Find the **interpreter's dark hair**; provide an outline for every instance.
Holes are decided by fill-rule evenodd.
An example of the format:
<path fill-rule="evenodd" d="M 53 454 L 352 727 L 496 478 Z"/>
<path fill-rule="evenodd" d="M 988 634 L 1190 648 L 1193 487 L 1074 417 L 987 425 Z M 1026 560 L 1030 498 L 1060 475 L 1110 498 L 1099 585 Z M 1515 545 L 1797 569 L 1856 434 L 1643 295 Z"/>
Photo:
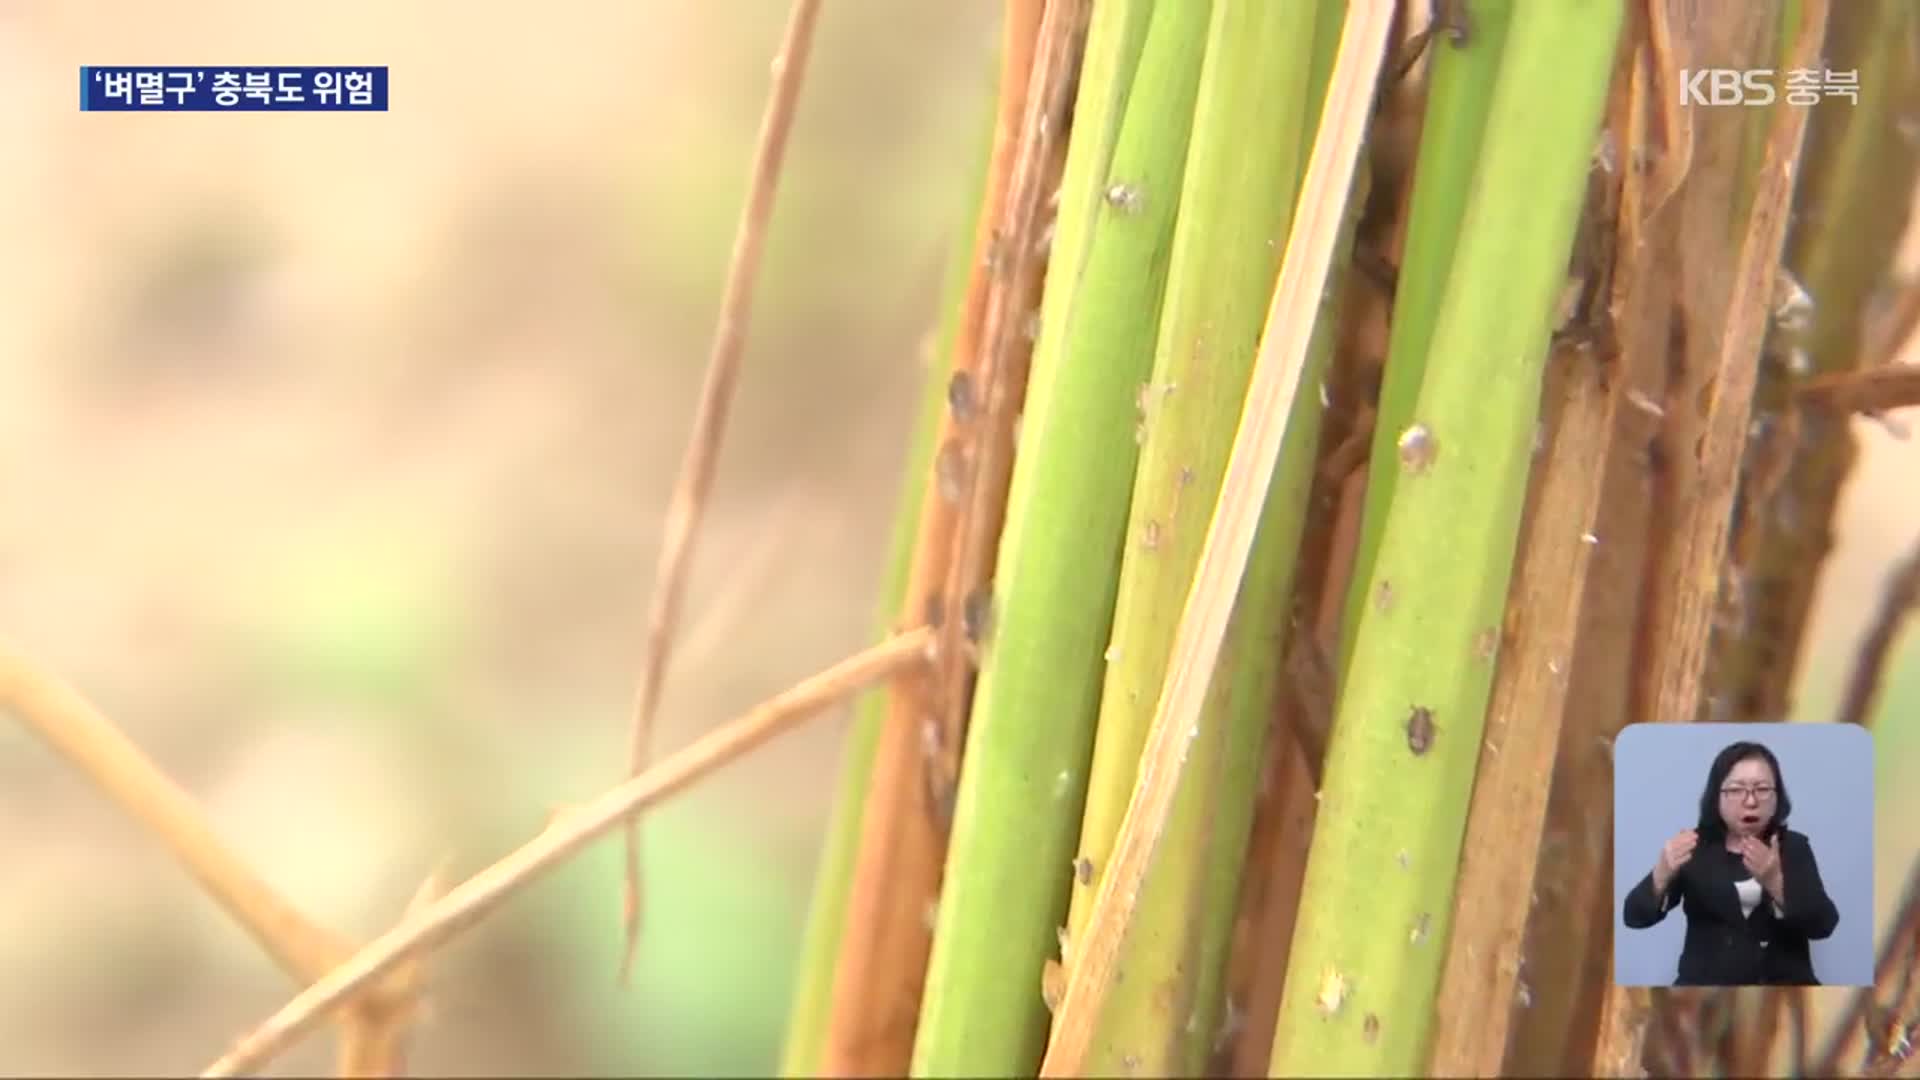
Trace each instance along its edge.
<path fill-rule="evenodd" d="M 1721 787 L 1734 767 L 1742 761 L 1762 758 L 1772 770 L 1775 789 L 1774 813 L 1761 837 L 1762 841 L 1770 841 L 1776 832 L 1784 827 L 1791 809 L 1791 803 L 1779 761 L 1770 749 L 1756 742 L 1741 741 L 1730 744 L 1717 755 L 1710 768 L 1700 800 L 1698 825 L 1699 843 L 1704 847 L 1723 844 L 1728 833 L 1719 811 Z"/>

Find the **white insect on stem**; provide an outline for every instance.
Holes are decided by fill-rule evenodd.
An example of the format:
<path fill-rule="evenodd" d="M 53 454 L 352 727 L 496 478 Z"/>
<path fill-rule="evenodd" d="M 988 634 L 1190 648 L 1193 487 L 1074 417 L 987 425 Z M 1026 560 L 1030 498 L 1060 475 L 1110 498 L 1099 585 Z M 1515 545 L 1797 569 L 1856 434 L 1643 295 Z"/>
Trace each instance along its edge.
<path fill-rule="evenodd" d="M 1114 183 L 1105 192 L 1105 201 L 1119 213 L 1132 215 L 1139 212 L 1144 206 L 1144 196 L 1137 186 L 1125 183 Z"/>

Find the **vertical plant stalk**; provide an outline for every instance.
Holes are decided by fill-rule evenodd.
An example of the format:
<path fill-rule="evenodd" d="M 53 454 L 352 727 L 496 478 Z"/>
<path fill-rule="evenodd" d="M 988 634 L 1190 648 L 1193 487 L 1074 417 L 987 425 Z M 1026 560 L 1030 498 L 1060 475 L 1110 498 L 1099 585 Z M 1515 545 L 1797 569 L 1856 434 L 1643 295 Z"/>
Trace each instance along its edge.
<path fill-rule="evenodd" d="M 1561 376 L 1548 382 L 1558 400 L 1529 504 L 1510 596 L 1463 848 L 1455 905 L 1459 913 L 1448 942 L 1430 1070 L 1432 1075 L 1497 1075 L 1503 1071 L 1515 1002 L 1531 999 L 1521 979 L 1526 923 L 1533 906 L 1515 896 L 1516 883 L 1535 883 L 1548 805 L 1548 783 L 1561 741 L 1573 661 L 1593 551 L 1602 541 L 1605 468 L 1616 452 L 1627 383 L 1616 377 L 1610 391 L 1602 365 L 1612 359 L 1573 345 L 1556 349 L 1551 363 Z M 1601 205 L 1591 223 L 1596 230 L 1613 230 L 1613 214 Z M 1589 264 L 1576 271 L 1604 281 L 1605 268 Z M 1602 174 L 1598 186 L 1611 189 L 1614 181 Z M 1583 257 L 1606 259 L 1609 253 L 1595 250 Z"/>
<path fill-rule="evenodd" d="M 1920 606 L 1920 538 L 1916 540 L 1887 579 L 1875 614 L 1860 642 L 1837 717 L 1837 722 L 1872 726 L 1881 684 L 1893 653 L 1893 648 L 1906 621 Z"/>
<path fill-rule="evenodd" d="M 1758 169 L 1769 122 L 1784 109 L 1687 110 L 1694 147 L 1680 195 L 1676 232 L 1678 314 L 1669 353 L 1663 427 L 1651 450 L 1656 464 L 1652 494 L 1656 521 L 1699 521 L 1699 493 L 1708 481 L 1703 452 L 1714 418 L 1708 415 L 1712 397 L 1721 387 L 1720 364 L 1749 207 L 1755 205 Z M 1714 698 L 1701 670 L 1699 691 L 1686 713 L 1675 713 L 1661 686 L 1675 660 L 1667 646 L 1697 584 L 1689 575 L 1688 529 L 1659 528 L 1650 538 L 1639 580 L 1642 597 L 1639 633 L 1633 643 L 1632 719 L 1671 722 L 1733 719 L 1726 700 Z M 1601 996 L 1581 986 L 1577 1014 L 1597 1016 L 1590 1054 L 1624 1063 L 1655 1054 L 1689 1062 L 1698 1055 L 1703 999 L 1613 986 L 1611 945 L 1615 919 L 1609 909 L 1605 937 L 1589 941 L 1589 966 L 1603 958 L 1609 975 Z M 1743 69 L 1777 64 L 1779 9 L 1755 5 L 1733 9 L 1717 20 L 1694 19 L 1679 3 L 1663 5 L 1679 33 L 1671 48 L 1684 65 Z M 1698 647 L 1708 649 L 1715 621 L 1726 626 L 1739 595 L 1737 577 L 1717 563 L 1701 616 L 1709 625 Z M 1575 1069 L 1592 1070 L 1595 1058 L 1577 1056 L 1589 1028 L 1580 1024 L 1569 1044 Z M 1725 527 L 1730 531 L 1734 492 L 1729 490 Z M 1741 400 L 1751 403 L 1757 373 Z M 1693 1040 L 1659 1046 L 1660 1040 Z"/>
<path fill-rule="evenodd" d="M 1474 0 L 1471 9 L 1472 26 L 1464 43 L 1451 43 L 1443 31 L 1433 37 L 1428 100 L 1408 210 L 1404 252 L 1394 291 L 1389 347 L 1376 415 L 1360 535 L 1351 574 L 1337 667 L 1343 675 L 1351 659 L 1354 637 L 1369 599 L 1371 575 L 1400 473 L 1394 442 L 1411 422 L 1429 360 L 1431 342 L 1455 253 L 1487 124 L 1514 0 Z"/>
<path fill-rule="evenodd" d="M 653 720 L 679 620 L 690 562 L 712 483 L 741 361 L 764 242 L 821 0 L 794 0 L 782 45 L 772 64 L 773 88 L 762 121 L 747 202 L 738 229 L 714 339 L 688 445 L 668 511 L 629 736 L 628 775 L 637 777 L 646 767 L 651 744 Z M 630 978 L 640 920 L 640 862 L 637 823 L 629 822 L 624 831 L 623 950 L 619 969 L 622 984 Z"/>
<path fill-rule="evenodd" d="M 1271 704 L 1273 738 L 1266 740 L 1233 917 L 1235 922 L 1210 1050 L 1209 1075 L 1264 1077 L 1286 969 L 1269 959 L 1289 953 L 1311 834 L 1326 737 L 1332 721 L 1341 618 L 1357 542 L 1379 369 L 1386 350 L 1394 268 L 1398 265 L 1426 90 L 1425 82 L 1404 74 L 1380 90 L 1367 151 L 1349 209 L 1351 237 L 1343 237 L 1334 272 L 1339 277 L 1321 317 L 1337 338 L 1320 381 L 1325 390 L 1316 471 L 1307 495 L 1305 524 L 1295 557 L 1292 609 L 1282 651 L 1281 685 Z M 1316 18 L 1311 97 L 1317 101 L 1324 93 L 1341 37 L 1343 5 L 1329 0 Z M 1413 46 L 1425 29 L 1408 23 L 1404 6 L 1391 40 L 1396 56 Z M 1316 129 L 1303 124 L 1303 156 L 1310 151 Z M 1354 271 L 1365 261 L 1387 268 L 1385 274 Z"/>
<path fill-rule="evenodd" d="M 1668 526 L 1672 533 L 1659 576 L 1648 584 L 1663 601 L 1651 629 L 1655 646 L 1646 686 L 1653 696 L 1650 719 L 1693 720 L 1699 712 L 1740 467 L 1744 455 L 1758 368 L 1809 110 L 1788 107 L 1776 110 L 1753 192 L 1751 215 L 1740 250 L 1727 306 L 1719 316 L 1693 307 L 1688 318 L 1703 320 L 1719 346 L 1701 420 L 1700 438 L 1692 449 L 1695 485 Z M 1615 1076 L 1636 1068 L 1644 1038 L 1644 1011 L 1628 1000 L 1630 991 L 1616 986 L 1608 991 L 1593 1063 L 1594 1075 Z M 1805 0 L 1790 69 L 1815 67 L 1825 36 L 1827 0 Z"/>
<path fill-rule="evenodd" d="M 1412 422 L 1395 436 L 1400 468 L 1369 586 L 1373 601 L 1364 609 L 1339 702 L 1270 1066 L 1273 1075 L 1414 1074 L 1425 1069 L 1458 865 L 1527 483 L 1551 318 L 1562 287 L 1623 13 L 1620 2 L 1514 6 L 1476 177 L 1469 195 Z"/>
<path fill-rule="evenodd" d="M 1241 886 L 1247 869 L 1255 807 L 1274 714 L 1283 694 L 1290 700 L 1327 703 L 1323 717 L 1304 717 L 1304 722 L 1330 721 L 1332 693 L 1318 684 L 1319 671 L 1306 676 L 1287 661 L 1291 633 L 1311 634 L 1307 626 L 1293 627 L 1291 615 L 1305 568 L 1300 558 L 1324 409 L 1319 401 L 1295 397 L 1293 425 L 1283 446 L 1238 607 L 1227 632 L 1231 655 L 1224 658 L 1207 706 L 1220 716 L 1203 715 L 1202 723 L 1229 724 L 1220 773 L 1202 813 L 1209 813 L 1206 877 L 1201 881 L 1197 960 L 1173 959 L 1174 970 L 1196 963 L 1191 1008 L 1175 1029 L 1186 1044 L 1186 1069 L 1202 1072 L 1215 1045 L 1239 1022 L 1225 993 Z M 1328 287 L 1309 348 L 1307 377 L 1319 384 L 1329 372 L 1359 219 L 1360 197 L 1348 204 Z M 1323 21 L 1339 13 L 1338 0 L 1321 8 Z M 1365 174 L 1356 179 L 1356 191 L 1365 191 Z M 1182 827 L 1170 830 L 1177 842 L 1187 831 Z M 1324 80 L 1312 96 L 1317 106 Z"/>
<path fill-rule="evenodd" d="M 1189 108 L 1195 139 L 1184 175 L 1161 176 L 1161 191 L 1178 187 L 1180 219 L 1172 240 L 1168 288 L 1150 380 L 1138 388 L 1141 460 L 1133 491 L 1112 634 L 1063 958 L 1069 963 L 1084 931 L 1134 786 L 1180 614 L 1219 491 L 1261 333 L 1261 303 L 1271 295 L 1319 109 L 1312 78 L 1318 4 L 1271 5 L 1215 0 L 1209 27 L 1207 4 L 1177 8 L 1188 27 Z M 1255 546 L 1189 754 L 1189 765 L 1128 935 L 1083 1068 L 1096 1074 L 1186 1075 L 1201 1071 L 1218 1022 L 1222 949 L 1230 931 L 1260 755 L 1270 715 L 1306 481 L 1310 479 L 1320 411 L 1318 394 L 1297 398 Z M 1323 333 L 1300 380 L 1319 386 L 1330 336 Z M 1154 31 L 1170 20 L 1162 6 Z"/>
<path fill-rule="evenodd" d="M 884 691 L 873 691 L 860 698 L 844 754 L 840 783 L 818 868 L 803 941 L 795 994 L 790 1010 L 780 1072 L 783 1077 L 815 1076 L 824 1042 L 834 983 L 834 964 L 845 936 L 849 895 L 862 828 L 861 812 L 872 778 L 876 750 L 889 701 Z M 953 355 L 975 256 L 970 229 L 961 243 L 953 244 L 938 332 L 924 350 L 925 384 L 896 505 L 887 575 L 881 590 L 879 622 L 882 636 L 890 632 L 903 605 L 922 505 L 933 463 L 934 438 L 948 402 L 947 358 Z M 979 159 L 966 188 L 962 216 L 978 230 L 992 124 L 983 127 Z"/>
<path fill-rule="evenodd" d="M 1730 699 L 1734 716 L 1783 719 L 1791 714 L 1791 693 L 1806 644 L 1808 621 L 1826 558 L 1834 543 L 1836 510 L 1859 450 L 1847 410 L 1818 400 L 1822 378 L 1843 380 L 1877 358 L 1868 356 L 1866 314 L 1877 291 L 1886 285 L 1910 216 L 1916 175 L 1920 175 L 1920 147 L 1893 135 L 1898 118 L 1920 112 L 1920 63 L 1911 44 L 1920 27 L 1920 9 L 1902 0 L 1865 0 L 1836 6 L 1829 21 L 1826 67 L 1859 73 L 1859 102 L 1829 97 L 1813 109 L 1796 201 L 1798 221 L 1788 232 L 1785 263 L 1811 300 L 1811 309 L 1780 311 L 1771 327 L 1757 403 L 1766 438 L 1747 466 L 1733 544 L 1741 583 L 1743 632 L 1717 641 L 1710 677 L 1714 692 Z"/>
<path fill-rule="evenodd" d="M 958 496 L 963 506 L 945 587 L 943 610 L 959 614 L 939 627 L 934 705 L 941 732 L 934 779 L 944 825 L 950 821 L 982 642 L 992 611 L 991 575 L 1005 519 L 1016 437 L 1023 408 L 1049 251 L 1048 236 L 1058 207 L 1048 195 L 1059 190 L 1091 0 L 1048 0 L 1037 35 L 1021 139 L 995 241 L 1000 280 L 987 296 L 977 380 L 971 391 L 981 400 L 971 416 L 956 408 L 953 419 L 967 441 L 968 476 Z"/>
<path fill-rule="evenodd" d="M 1069 238 L 1050 270 L 999 557 L 946 874 L 913 1062 L 915 1075 L 1009 1075 L 1033 1070 L 1046 1035 L 1041 976 L 1065 904 L 1069 859 L 1076 836 L 1135 456 L 1131 393 L 1150 369 L 1167 245 L 1179 203 L 1175 183 L 1184 162 L 1207 5 L 1164 6 L 1149 24 L 1146 4 L 1108 6 L 1089 32 L 1089 51 L 1138 55 L 1137 65 L 1105 62 L 1082 76 L 1078 114 L 1096 127 L 1069 152 L 1055 235 Z M 1121 114 L 1115 139 L 1100 137 Z"/>
<path fill-rule="evenodd" d="M 1173 657 L 1143 754 L 1139 777 L 1084 937 L 1072 945 L 1075 954 L 1041 1075 L 1074 1076 L 1082 1071 L 1158 842 L 1166 828 L 1241 581 L 1244 576 L 1292 406 L 1298 393 L 1347 203 L 1393 19 L 1391 3 L 1362 1 L 1350 7 L 1309 167 L 1226 472 L 1173 647 Z"/>
<path fill-rule="evenodd" d="M 1693 117 L 1695 144 L 1690 172 L 1680 193 L 1679 244 L 1679 326 L 1661 441 L 1660 514 L 1673 524 L 1662 532 L 1644 577 L 1647 611 L 1638 652 L 1643 674 L 1636 687 L 1635 720 L 1690 722 L 1708 713 L 1702 690 L 1713 622 L 1722 612 L 1722 563 L 1728 551 L 1739 466 L 1744 452 L 1780 252 L 1779 237 L 1765 253 L 1749 249 L 1757 226 L 1783 231 L 1789 203 L 1773 204 L 1763 187 L 1790 199 L 1791 184 L 1742 178 L 1745 132 L 1759 112 L 1705 109 Z M 1777 12 L 1755 5 L 1731 10 L 1727 19 L 1695 21 L 1687 59 L 1696 66 L 1761 67 L 1773 62 L 1768 35 Z M 1796 140 L 1808 116 L 1806 108 L 1780 108 L 1770 116 L 1776 136 L 1782 123 L 1792 122 Z M 1752 215 L 1735 214 L 1732 208 L 1750 187 Z"/>
<path fill-rule="evenodd" d="M 890 684 L 860 814 L 860 835 L 850 880 L 825 1029 L 816 1066 L 818 1075 L 899 1075 L 908 1068 L 931 938 L 930 916 L 937 899 L 945 850 L 944 825 L 930 799 L 942 770 L 928 754 L 928 732 L 941 732 L 935 673 L 927 669 Z M 985 317 L 1002 259 L 997 241 L 1020 148 L 1043 0 L 1009 0 L 1002 29 L 998 109 L 973 251 L 972 270 L 955 335 L 946 385 L 981 385 Z M 936 434 L 932 482 L 925 487 L 899 621 L 909 625 L 925 621 L 941 606 L 959 536 L 962 491 L 969 452 L 951 407 L 942 413 Z"/>
<path fill-rule="evenodd" d="M 1627 85 L 1628 103 L 1612 126 L 1622 166 L 1647 177 L 1623 187 L 1614 278 L 1619 299 L 1617 377 L 1633 408 L 1620 415 L 1620 449 L 1607 466 L 1601 515 L 1603 542 L 1596 546 L 1570 680 L 1562 746 L 1556 760 L 1537 878 L 1539 900 L 1529 918 L 1525 952 L 1532 1003 L 1517 1013 L 1506 1068 L 1520 1073 L 1583 1073 L 1591 1067 L 1603 997 L 1612 983 L 1611 815 L 1594 815 L 1591 807 L 1612 805 L 1612 739 L 1635 716 L 1640 625 L 1647 615 L 1642 577 L 1664 515 L 1656 501 L 1673 469 L 1661 442 L 1676 310 L 1680 225 L 1692 202 L 1674 199 L 1695 161 L 1693 113 L 1678 106 L 1681 68 L 1718 62 L 1695 57 L 1689 40 L 1674 31 L 1679 19 L 1672 2 L 1648 4 Z M 1661 138 L 1656 153 L 1647 136 L 1656 119 Z M 1647 1007 L 1645 991 L 1633 991 L 1637 1009 Z"/>
<path fill-rule="evenodd" d="M 1527 996 L 1508 1010 L 1509 1045 L 1503 1069 L 1514 1074 L 1581 1073 L 1590 1067 L 1600 997 L 1607 985 L 1612 940 L 1611 819 L 1592 807 L 1612 805 L 1612 741 L 1630 717 L 1633 651 L 1651 521 L 1649 490 L 1656 468 L 1648 449 L 1662 422 L 1658 401 L 1667 380 L 1675 288 L 1674 222 L 1681 206 L 1670 198 L 1676 162 L 1691 157 L 1687 145 L 1650 145 L 1649 132 L 1658 120 L 1666 138 L 1689 137 L 1690 128 L 1670 123 L 1660 115 L 1670 93 L 1658 72 L 1662 35 L 1657 17 L 1650 28 L 1636 19 L 1636 47 L 1626 51 L 1627 71 L 1616 76 L 1610 129 L 1616 148 L 1642 148 L 1619 154 L 1615 166 L 1622 170 L 1611 279 L 1613 332 L 1599 337 L 1618 346 L 1615 355 L 1577 361 L 1568 374 L 1595 367 L 1628 407 L 1614 410 L 1611 449 L 1605 460 L 1580 619 L 1568 671 L 1559 747 L 1553 761 L 1546 828 L 1539 847 L 1522 953 Z"/>

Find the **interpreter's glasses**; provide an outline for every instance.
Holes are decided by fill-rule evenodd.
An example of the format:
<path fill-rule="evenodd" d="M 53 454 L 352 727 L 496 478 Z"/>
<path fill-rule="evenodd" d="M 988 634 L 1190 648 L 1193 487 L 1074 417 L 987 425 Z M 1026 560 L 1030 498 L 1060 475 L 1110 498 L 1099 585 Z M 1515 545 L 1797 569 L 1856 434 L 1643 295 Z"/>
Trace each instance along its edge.
<path fill-rule="evenodd" d="M 1731 799 L 1744 802 L 1751 798 L 1755 801 L 1762 803 L 1770 801 L 1775 796 L 1775 790 L 1771 785 L 1751 786 L 1729 785 L 1721 788 L 1720 793 L 1723 798 Z"/>

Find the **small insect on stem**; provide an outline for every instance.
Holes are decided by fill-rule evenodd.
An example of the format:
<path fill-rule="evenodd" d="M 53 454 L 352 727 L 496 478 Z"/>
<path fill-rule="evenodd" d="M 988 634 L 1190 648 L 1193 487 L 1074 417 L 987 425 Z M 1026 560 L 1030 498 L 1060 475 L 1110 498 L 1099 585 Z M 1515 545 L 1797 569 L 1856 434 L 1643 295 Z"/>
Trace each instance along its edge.
<path fill-rule="evenodd" d="M 1409 748 L 1416 756 L 1423 755 L 1431 748 L 1435 733 L 1432 710 L 1424 706 L 1413 706 L 1406 723 L 1407 740 Z"/>
<path fill-rule="evenodd" d="M 1105 201 L 1119 213 L 1130 215 L 1139 212 L 1144 206 L 1144 196 L 1137 186 L 1125 183 L 1117 183 L 1110 186 L 1105 193 Z"/>
<path fill-rule="evenodd" d="M 1323 973 L 1320 987 L 1316 997 L 1316 1004 L 1323 1015 L 1330 1016 L 1337 1013 L 1351 991 L 1351 982 L 1335 968 L 1328 968 Z"/>
<path fill-rule="evenodd" d="M 988 587 L 979 587 L 966 597 L 962 613 L 963 630 L 969 643 L 976 648 L 982 646 L 991 630 L 992 608 L 992 598 Z"/>
<path fill-rule="evenodd" d="M 936 489 L 944 502 L 955 505 L 959 504 L 965 496 L 969 487 L 969 454 L 964 444 L 957 439 L 948 439 L 937 452 L 934 467 Z"/>
<path fill-rule="evenodd" d="M 1424 473 L 1431 467 L 1438 452 L 1437 441 L 1430 429 L 1423 424 L 1416 423 L 1405 429 L 1397 441 L 1400 461 L 1408 472 L 1416 474 Z"/>
<path fill-rule="evenodd" d="M 978 401 L 974 380 L 970 371 L 958 370 L 953 373 L 949 383 L 947 395 L 950 413 L 954 422 L 958 424 L 970 423 L 978 413 Z"/>
<path fill-rule="evenodd" d="M 1472 30 L 1472 22 L 1469 10 L 1468 0 L 1435 0 L 1432 10 L 1433 26 L 1444 34 L 1451 45 L 1456 48 L 1463 48 L 1470 42 Z"/>

